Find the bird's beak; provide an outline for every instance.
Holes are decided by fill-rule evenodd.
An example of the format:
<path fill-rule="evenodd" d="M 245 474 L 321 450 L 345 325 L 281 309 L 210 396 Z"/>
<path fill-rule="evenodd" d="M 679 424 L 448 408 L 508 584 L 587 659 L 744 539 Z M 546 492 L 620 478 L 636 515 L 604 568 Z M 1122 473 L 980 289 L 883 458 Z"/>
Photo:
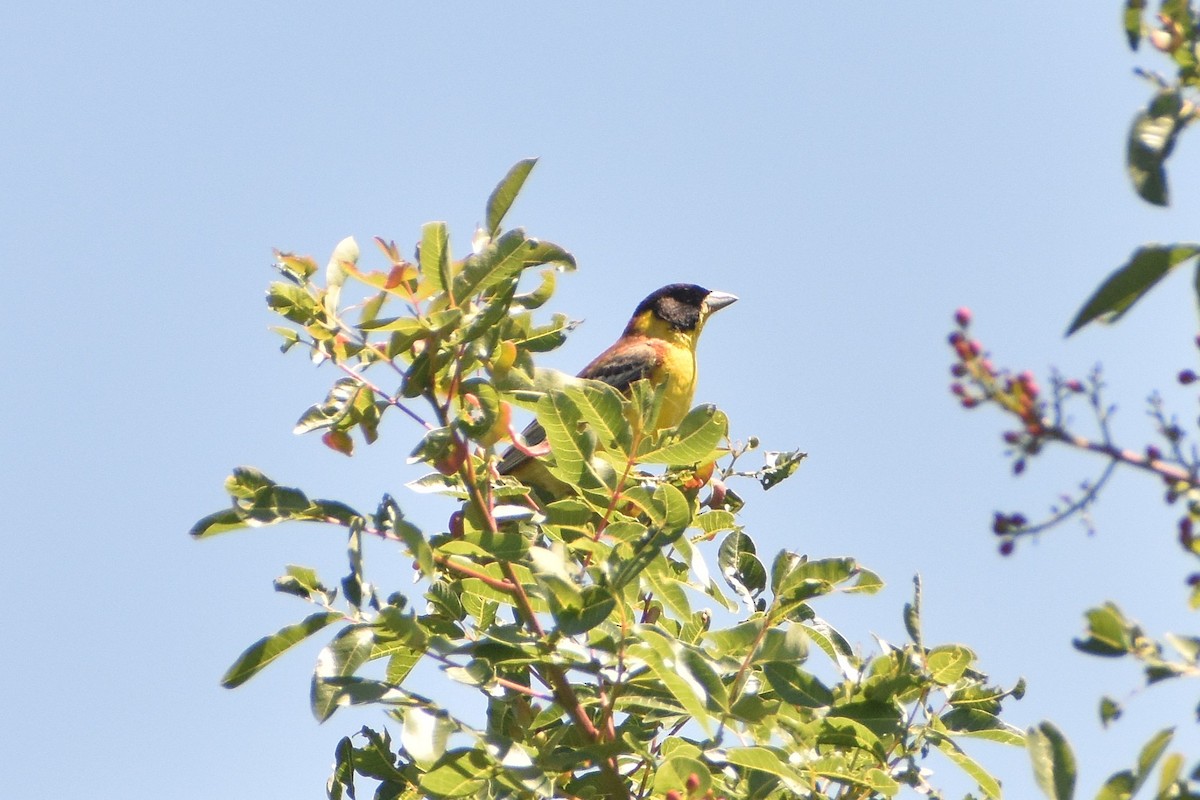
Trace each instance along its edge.
<path fill-rule="evenodd" d="M 738 300 L 737 296 L 728 293 L 717 291 L 710 291 L 705 299 L 705 303 L 710 313 L 717 311 L 730 305 Z"/>

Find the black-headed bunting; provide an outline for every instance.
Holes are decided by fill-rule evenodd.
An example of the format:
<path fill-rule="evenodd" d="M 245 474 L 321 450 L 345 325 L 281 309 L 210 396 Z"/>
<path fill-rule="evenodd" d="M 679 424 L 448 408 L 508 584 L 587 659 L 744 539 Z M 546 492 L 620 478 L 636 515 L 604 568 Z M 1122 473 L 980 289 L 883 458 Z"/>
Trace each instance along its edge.
<path fill-rule="evenodd" d="M 578 373 L 578 377 L 605 382 L 625 395 L 634 382 L 647 378 L 654 386 L 665 385 L 661 409 L 657 422 L 658 429 L 674 428 L 690 410 L 697 379 L 696 345 L 700 334 L 709 316 L 738 300 L 733 294 L 709 290 L 694 284 L 679 283 L 665 286 L 652 293 L 639 303 L 620 338 Z M 498 465 L 499 474 L 513 475 L 535 488 L 549 489 L 548 483 L 556 483 L 534 459 L 515 448 L 509 448 Z M 545 441 L 545 432 L 537 422 L 532 422 L 522 434 L 527 446 L 536 447 Z"/>

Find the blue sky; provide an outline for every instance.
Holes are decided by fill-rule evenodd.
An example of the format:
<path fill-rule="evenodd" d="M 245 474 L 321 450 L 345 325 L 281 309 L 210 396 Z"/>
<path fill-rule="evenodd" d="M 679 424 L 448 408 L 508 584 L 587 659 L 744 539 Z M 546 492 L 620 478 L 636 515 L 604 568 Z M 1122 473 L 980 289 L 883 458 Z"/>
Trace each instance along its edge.
<path fill-rule="evenodd" d="M 1089 329 L 1066 341 L 1061 332 L 1090 290 L 1141 242 L 1187 240 L 1200 203 L 1197 160 L 1185 135 L 1171 168 L 1175 207 L 1162 212 L 1136 200 L 1123 173 L 1124 132 L 1149 89 L 1130 72 L 1136 64 L 1163 68 L 1152 53 L 1128 53 L 1115 1 L 964 9 L 953 3 L 862 11 L 804 4 L 552 5 L 398 7 L 390 3 L 34 4 L 6 13 L 0 92 L 0 241 L 7 256 L 7 410 L 0 491 L 8 511 L 0 553 L 9 600 L 0 673 L 11 692 L 0 755 L 12 796 L 172 797 L 320 797 L 337 738 L 382 716 L 342 714 L 318 727 L 307 710 L 307 684 L 316 646 L 296 651 L 239 691 L 220 690 L 216 680 L 245 645 L 307 613 L 297 600 L 272 594 L 269 582 L 290 562 L 339 573 L 343 542 L 315 528 L 272 529 L 195 544 L 185 534 L 192 521 L 226 503 L 220 485 L 231 466 L 248 463 L 313 494 L 367 506 L 415 475 L 404 462 L 414 433 L 394 418 L 380 443 L 347 460 L 289 429 L 333 378 L 296 355 L 280 357 L 263 300 L 274 247 L 326 257 L 342 236 L 386 236 L 410 248 L 425 220 L 446 219 L 462 253 L 493 185 L 519 157 L 542 158 L 508 221 L 574 251 L 581 269 L 562 279 L 553 307 L 587 321 L 545 364 L 573 372 L 614 338 L 637 300 L 661 284 L 686 279 L 742 297 L 710 325 L 702 345 L 700 399 L 727 410 L 736 435 L 811 454 L 793 481 L 751 499 L 745 519 L 761 550 L 856 556 L 890 583 L 880 597 L 832 602 L 823 613 L 856 643 L 903 638 L 900 611 L 915 571 L 924 576 L 927 640 L 970 644 L 997 682 L 1030 681 L 1027 697 L 1007 710 L 1017 725 L 1053 718 L 1077 746 L 1086 797 L 1160 725 L 1181 724 L 1178 745 L 1194 754 L 1200 742 L 1188 718 L 1196 695 L 1170 686 L 1127 698 L 1139 679 L 1131 665 L 1087 659 L 1070 648 L 1087 606 L 1112 598 L 1154 632 L 1188 629 L 1183 579 L 1192 568 L 1173 541 L 1173 517 L 1152 480 L 1121 475 L 1096 512 L 1096 536 L 1069 525 L 1003 560 L 987 530 L 995 507 L 1039 511 L 1099 465 L 1051 453 L 1014 481 L 1001 454 L 999 417 L 959 411 L 949 397 L 945 339 L 955 307 L 974 308 L 977 332 L 1002 364 L 1082 374 L 1102 359 L 1119 409 L 1115 430 L 1132 446 L 1148 438 L 1142 399 L 1157 386 L 1187 422 L 1196 402 L 1171 377 L 1196 361 L 1189 280 L 1175 275 L 1115 329 Z M 986 744 L 973 750 L 1017 798 L 1033 791 L 1024 755 Z M 1095 706 L 1102 692 L 1130 701 L 1127 719 L 1102 733 Z M 379 583 L 407 581 L 405 560 L 375 547 Z M 412 499 L 413 518 L 439 528 L 449 509 Z"/>

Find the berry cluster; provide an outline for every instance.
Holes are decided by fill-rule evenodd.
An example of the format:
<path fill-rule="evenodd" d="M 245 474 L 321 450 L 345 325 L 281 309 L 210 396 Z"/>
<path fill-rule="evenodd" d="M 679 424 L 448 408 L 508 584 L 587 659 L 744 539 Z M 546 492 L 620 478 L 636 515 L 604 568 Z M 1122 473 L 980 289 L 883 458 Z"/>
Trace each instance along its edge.
<path fill-rule="evenodd" d="M 969 309 L 959 308 L 955 314 L 956 330 L 951 333 L 948 340 L 958 360 L 951 366 L 952 382 L 949 389 L 964 408 L 971 409 L 988 402 L 994 402 L 1021 422 L 1021 429 L 1004 432 L 1003 439 L 1019 455 L 1012 468 L 1019 475 L 1025 469 L 1025 456 L 1037 454 L 1046 440 L 1053 437 L 1055 426 L 1047 422 L 1041 388 L 1032 372 L 1024 371 L 1015 375 L 996 368 L 978 340 L 968 337 L 972 316 Z M 1056 380 L 1056 392 L 1081 393 L 1085 391 L 1083 383 L 1077 380 L 1060 381 Z"/>
<path fill-rule="evenodd" d="M 999 550 L 1004 556 L 1013 552 L 1016 538 L 1038 533 L 1072 516 L 1080 516 L 1091 531 L 1088 511 L 1118 464 L 1156 474 L 1167 485 L 1166 500 L 1170 505 L 1182 500 L 1188 506 L 1178 525 L 1178 539 L 1185 550 L 1200 557 L 1200 454 L 1194 446 L 1189 454 L 1182 446 L 1187 434 L 1174 419 L 1164 412 L 1161 397 L 1151 396 L 1149 412 L 1163 441 L 1161 447 L 1151 444 L 1137 451 L 1119 447 L 1112 439 L 1108 422 L 1113 409 L 1101 399 L 1103 385 L 1098 368 L 1086 382 L 1052 374 L 1050 390 L 1043 393 L 1031 371 L 1017 373 L 995 368 L 979 340 L 970 337 L 971 311 L 962 307 L 954 314 L 956 328 L 947 339 L 955 354 L 950 389 L 963 408 L 972 409 L 989 402 L 1016 419 L 1020 426 L 1003 434 L 1016 476 L 1024 472 L 1027 458 L 1038 454 L 1048 441 L 1103 456 L 1108 462 L 1098 480 L 1081 482 L 1078 494 L 1063 494 L 1060 505 L 1051 506 L 1049 519 L 1032 523 L 1021 513 L 995 512 L 990 528 L 1001 540 Z M 1071 397 L 1085 395 L 1094 415 L 1099 435 L 1090 438 L 1069 429 L 1064 406 Z M 1175 378 L 1184 386 L 1200 383 L 1200 376 L 1192 369 L 1182 369 Z"/>

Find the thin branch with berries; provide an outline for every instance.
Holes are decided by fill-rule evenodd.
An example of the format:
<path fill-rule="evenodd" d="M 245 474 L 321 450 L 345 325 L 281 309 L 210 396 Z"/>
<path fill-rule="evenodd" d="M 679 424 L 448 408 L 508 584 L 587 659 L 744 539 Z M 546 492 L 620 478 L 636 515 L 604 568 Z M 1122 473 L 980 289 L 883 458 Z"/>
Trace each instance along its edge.
<path fill-rule="evenodd" d="M 1187 433 L 1164 411 L 1162 399 L 1156 394 L 1149 399 L 1149 413 L 1166 448 L 1150 445 L 1138 450 L 1121 447 L 1113 439 L 1109 422 L 1116 408 L 1103 401 L 1104 383 L 1098 366 L 1085 380 L 1065 377 L 1052 371 L 1048 396 L 1044 394 L 1032 372 L 997 368 L 979 340 L 970 336 L 971 312 L 963 307 L 955 313 L 956 328 L 947 339 L 957 358 L 951 368 L 951 391 L 963 408 L 972 409 L 991 404 L 1019 422 L 1019 427 L 1002 434 L 1015 476 L 1024 473 L 1028 460 L 1039 455 L 1049 442 L 1102 456 L 1108 461 L 1097 478 L 1079 483 L 1078 493 L 1064 494 L 1044 519 L 1032 522 L 1021 512 L 995 512 L 991 531 L 1002 538 L 999 551 L 1006 556 L 1014 551 L 1016 539 L 1036 535 L 1071 518 L 1080 518 L 1091 533 L 1090 511 L 1119 465 L 1155 474 L 1168 486 L 1167 503 L 1186 497 L 1188 510 L 1180 523 L 1180 538 L 1186 550 L 1194 552 L 1191 529 L 1200 516 L 1200 457 L 1194 445 L 1186 454 L 1183 442 Z M 1071 429 L 1066 406 L 1077 398 L 1085 398 L 1099 434 L 1087 437 Z M 1185 386 L 1200 380 L 1192 370 L 1181 371 L 1176 379 Z"/>

